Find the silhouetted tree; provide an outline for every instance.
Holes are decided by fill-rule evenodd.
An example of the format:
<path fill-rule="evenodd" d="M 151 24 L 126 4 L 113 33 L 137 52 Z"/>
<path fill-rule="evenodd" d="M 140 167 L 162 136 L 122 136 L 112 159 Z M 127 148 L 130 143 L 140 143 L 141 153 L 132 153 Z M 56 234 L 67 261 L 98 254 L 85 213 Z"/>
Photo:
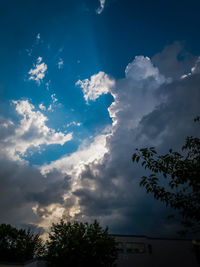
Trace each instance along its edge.
<path fill-rule="evenodd" d="M 58 223 L 52 225 L 51 231 L 49 235 L 49 241 L 47 241 L 47 260 L 48 266 L 55 267 L 66 266 L 70 267 L 85 266 L 93 266 L 97 267 L 101 266 L 108 267 L 115 266 L 115 261 L 117 257 L 117 244 L 114 238 L 108 234 L 108 228 L 103 229 L 96 220 L 93 224 L 75 222 L 73 223 L 69 222 L 67 223 L 62 220 Z"/>
<path fill-rule="evenodd" d="M 154 194 L 154 198 L 163 202 L 179 212 L 183 219 L 182 223 L 192 232 L 200 232 L 200 139 L 196 137 L 190 136 L 186 138 L 185 144 L 182 148 L 182 154 L 181 154 L 170 149 L 168 154 L 160 155 L 156 152 L 155 147 L 137 149 L 132 158 L 133 162 L 137 163 L 141 160 L 141 165 L 146 169 L 152 171 L 150 175 L 141 177 L 140 185 L 146 188 L 146 192 Z M 196 117 L 195 121 L 200 121 L 200 117 Z"/>
<path fill-rule="evenodd" d="M 21 261 L 21 262 L 29 260 L 35 257 L 40 256 L 43 254 L 44 246 L 43 248 L 42 242 L 38 234 L 34 235 L 30 230 L 18 229 L 8 224 L 1 224 L 0 227 L 0 261 Z"/>

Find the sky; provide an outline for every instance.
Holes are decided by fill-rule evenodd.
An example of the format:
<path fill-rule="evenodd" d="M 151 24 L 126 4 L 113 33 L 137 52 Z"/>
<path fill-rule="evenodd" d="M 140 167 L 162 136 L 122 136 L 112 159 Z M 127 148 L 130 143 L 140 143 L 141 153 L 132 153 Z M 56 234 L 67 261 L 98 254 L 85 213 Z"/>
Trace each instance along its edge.
<path fill-rule="evenodd" d="M 200 114 L 200 38 L 199 1 L 170 1 L 94 0 L 28 0 L 0 0 L 0 172 L 0 223 L 9 223 L 19 227 L 30 227 L 47 233 L 52 222 L 57 222 L 62 218 L 71 221 L 84 221 L 92 222 L 95 218 L 104 226 L 108 225 L 111 233 L 174 237 L 180 226 L 179 221 L 166 219 L 171 211 L 150 196 L 139 185 L 140 179 L 145 173 L 144 169 L 132 162 L 131 157 L 137 147 L 155 146 L 160 153 L 166 153 L 171 147 L 179 151 L 187 135 L 199 136 L 199 127 L 192 120 Z"/>

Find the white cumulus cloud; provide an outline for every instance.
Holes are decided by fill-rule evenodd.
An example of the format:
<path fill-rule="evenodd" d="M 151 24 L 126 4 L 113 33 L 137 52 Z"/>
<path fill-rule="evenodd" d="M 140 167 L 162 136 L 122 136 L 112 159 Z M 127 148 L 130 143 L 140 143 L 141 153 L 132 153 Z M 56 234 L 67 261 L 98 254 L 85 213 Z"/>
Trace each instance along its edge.
<path fill-rule="evenodd" d="M 91 143 L 87 140 L 84 141 L 77 151 L 68 156 L 63 156 L 62 158 L 47 165 L 43 165 L 41 168 L 41 173 L 44 175 L 54 170 L 60 171 L 65 174 L 73 174 L 75 178 L 79 176 L 78 175 L 84 167 L 85 164 L 89 164 L 95 160 L 100 160 L 107 151 L 106 144 L 106 139 L 108 135 L 107 134 L 97 135 L 96 137 L 92 143 Z"/>
<path fill-rule="evenodd" d="M 79 85 L 83 90 L 84 97 L 87 102 L 89 101 L 87 100 L 96 100 L 100 95 L 109 93 L 111 88 L 115 85 L 115 81 L 112 79 L 105 73 L 101 71 L 100 72 L 91 76 L 90 80 L 88 79 L 84 79 L 83 81 L 79 80 L 76 83 L 76 85 Z"/>
<path fill-rule="evenodd" d="M 158 84 L 159 85 L 163 83 L 165 79 L 164 78 L 161 74 L 160 76 L 159 69 L 154 66 L 153 65 L 150 59 L 150 58 L 142 56 L 136 56 L 134 60 L 130 63 L 127 66 L 125 70 L 126 77 L 136 81 L 138 81 L 153 77 L 153 78 Z"/>
<path fill-rule="evenodd" d="M 3 144 L 3 149 L 10 158 L 15 159 L 20 159 L 20 156 L 24 156 L 27 151 L 31 148 L 35 148 L 39 149 L 43 145 L 47 145 L 56 144 L 63 145 L 72 139 L 72 133 L 65 134 L 61 132 L 57 132 L 53 129 L 48 127 L 46 123 L 49 119 L 40 112 L 41 111 L 36 111 L 34 106 L 27 100 L 12 101 L 16 107 L 16 111 L 21 118 L 18 125 L 16 125 L 15 129 L 13 134 L 4 139 Z"/>

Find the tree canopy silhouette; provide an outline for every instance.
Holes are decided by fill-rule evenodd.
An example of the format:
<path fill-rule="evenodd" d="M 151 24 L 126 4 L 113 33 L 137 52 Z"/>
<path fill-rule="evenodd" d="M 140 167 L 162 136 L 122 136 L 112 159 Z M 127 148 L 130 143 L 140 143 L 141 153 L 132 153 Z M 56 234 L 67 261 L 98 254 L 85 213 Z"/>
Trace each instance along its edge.
<path fill-rule="evenodd" d="M 0 227 L 0 261 L 18 261 L 23 262 L 42 255 L 43 253 L 43 247 L 42 242 L 39 236 L 32 233 L 30 230 L 18 229 L 8 224 L 1 224 Z"/>
<path fill-rule="evenodd" d="M 102 266 L 107 267 L 115 266 L 115 261 L 117 257 L 117 244 L 114 238 L 108 234 L 108 228 L 103 229 L 96 220 L 92 224 L 77 222 L 72 223 L 70 222 L 67 223 L 62 220 L 58 223 L 52 225 L 51 231 L 49 235 L 49 241 L 47 241 L 47 265 L 52 267 L 63 266 L 75 267 L 80 266 L 93 266 L 98 267 Z"/>
<path fill-rule="evenodd" d="M 141 177 L 140 185 L 145 187 L 147 193 L 152 193 L 155 199 L 157 199 L 165 203 L 166 205 L 171 207 L 179 212 L 183 219 L 182 222 L 184 226 L 189 227 L 187 229 L 192 232 L 200 232 L 200 141 L 199 137 L 187 136 L 185 143 L 182 147 L 182 153 L 177 152 L 170 149 L 168 154 L 160 155 L 158 154 L 154 147 L 137 149 L 132 158 L 133 162 L 139 163 L 146 169 L 150 170 L 152 172 L 147 176 Z M 193 121 L 198 122 L 200 121 L 200 117 L 198 117 Z"/>

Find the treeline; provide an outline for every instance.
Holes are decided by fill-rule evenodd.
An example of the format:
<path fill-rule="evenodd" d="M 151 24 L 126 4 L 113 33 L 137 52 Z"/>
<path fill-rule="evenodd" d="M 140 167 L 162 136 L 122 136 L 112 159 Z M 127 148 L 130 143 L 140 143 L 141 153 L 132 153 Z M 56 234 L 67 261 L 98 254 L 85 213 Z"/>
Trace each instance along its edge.
<path fill-rule="evenodd" d="M 45 260 L 48 266 L 54 267 L 63 266 L 105 266 L 110 267 L 115 266 L 115 262 L 118 254 L 117 243 L 113 237 L 108 234 L 108 227 L 102 228 L 96 220 L 93 224 L 77 222 L 72 223 L 62 220 L 56 224 L 52 224 L 51 230 L 50 230 L 48 239 L 45 243 L 38 234 L 34 234 L 29 228 L 28 230 L 22 229 L 18 229 L 8 224 L 0 224 L 0 262 L 23 262 L 35 258 L 41 258 Z"/>

